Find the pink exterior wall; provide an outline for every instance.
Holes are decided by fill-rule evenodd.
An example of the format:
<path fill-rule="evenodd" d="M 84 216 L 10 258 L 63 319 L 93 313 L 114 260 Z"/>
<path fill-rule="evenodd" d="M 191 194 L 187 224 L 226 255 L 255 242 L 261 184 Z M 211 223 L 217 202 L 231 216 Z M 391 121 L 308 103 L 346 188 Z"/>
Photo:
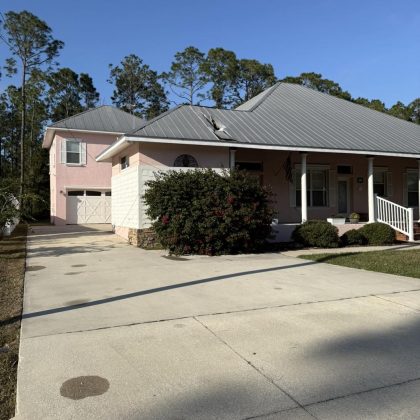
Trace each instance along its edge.
<path fill-rule="evenodd" d="M 66 224 L 66 199 L 67 189 L 111 189 L 111 174 L 112 168 L 111 163 L 103 162 L 96 162 L 95 158 L 107 147 L 116 140 L 117 136 L 114 134 L 99 134 L 75 132 L 68 131 L 64 134 L 57 130 L 50 151 L 50 171 L 51 193 L 51 222 L 60 225 Z M 86 143 L 86 165 L 81 166 L 77 165 L 61 164 L 61 148 L 62 140 L 65 139 L 80 139 Z"/>
<path fill-rule="evenodd" d="M 220 147 L 182 145 L 175 144 L 140 143 L 138 144 L 133 144 L 114 157 L 112 161 L 113 165 L 112 171 L 113 175 L 119 173 L 121 169 L 120 164 L 121 157 L 125 156 L 129 157 L 130 166 L 141 165 L 153 166 L 157 168 L 162 167 L 172 167 L 176 158 L 182 154 L 190 154 L 197 160 L 199 167 L 208 168 L 229 168 L 229 152 L 228 148 Z"/>
<path fill-rule="evenodd" d="M 263 179 L 265 184 L 270 186 L 274 194 L 274 206 L 277 212 L 277 217 L 280 223 L 289 223 L 300 222 L 301 218 L 300 207 L 290 207 L 289 189 L 294 187 L 286 179 L 283 165 L 289 153 L 278 151 L 268 151 L 248 149 L 239 149 L 236 153 L 236 161 L 255 161 L 263 162 L 264 168 Z M 349 179 L 351 192 L 350 197 L 351 204 L 350 212 L 368 213 L 367 190 L 367 158 L 362 155 L 356 155 L 321 153 L 309 153 L 307 159 L 307 165 L 329 165 L 331 169 L 336 169 L 337 165 L 351 165 L 354 172 L 350 175 L 344 175 Z M 375 157 L 374 162 L 374 167 L 383 167 L 392 173 L 393 192 L 389 199 L 403 206 L 403 174 L 409 169 L 418 169 L 416 159 L 387 157 Z M 308 208 L 308 219 L 325 219 L 338 213 L 336 203 L 330 207 Z M 291 156 L 292 168 L 301 163 L 300 153 L 294 152 Z M 363 183 L 359 184 L 356 182 L 358 177 L 363 177 Z M 415 218 L 419 214 L 415 209 Z"/>
<path fill-rule="evenodd" d="M 56 193 L 57 189 L 56 180 L 57 179 L 56 174 L 57 155 L 56 150 L 56 142 L 55 138 L 52 142 L 49 152 L 49 163 L 50 185 L 50 219 L 51 223 L 54 223 L 54 219 L 56 215 Z"/>
<path fill-rule="evenodd" d="M 172 167 L 176 157 L 182 154 L 190 154 L 196 158 L 200 167 L 229 168 L 229 148 L 168 144 L 139 143 L 132 145 L 121 153 L 113 158 L 113 175 L 120 172 L 120 160 L 122 156 L 129 156 L 130 165 L 143 165 L 159 167 Z M 286 178 L 283 165 L 290 152 L 238 148 L 236 154 L 236 162 L 262 162 L 264 167 L 262 177 L 263 183 L 271 187 L 274 194 L 273 203 L 279 223 L 299 223 L 301 219 L 301 208 L 291 206 L 290 199 L 290 189 L 294 187 Z M 336 170 L 338 165 L 350 165 L 352 169 L 352 175 L 342 175 L 349 180 L 350 196 L 350 207 L 349 212 L 356 212 L 362 214 L 368 214 L 367 170 L 368 166 L 367 158 L 363 155 L 320 153 L 309 153 L 307 159 L 307 165 L 324 165 L 329 166 L 331 170 Z M 374 167 L 381 167 L 392 173 L 392 196 L 387 198 L 403 206 L 404 173 L 409 169 L 417 170 L 418 166 L 416 159 L 387 157 L 376 157 L 374 161 Z M 308 208 L 308 219 L 325 219 L 338 213 L 336 200 L 328 207 Z M 300 153 L 292 152 L 291 157 L 292 169 L 301 163 Z M 364 178 L 362 183 L 357 183 L 357 178 Z M 415 208 L 414 216 L 418 218 L 418 210 Z"/>

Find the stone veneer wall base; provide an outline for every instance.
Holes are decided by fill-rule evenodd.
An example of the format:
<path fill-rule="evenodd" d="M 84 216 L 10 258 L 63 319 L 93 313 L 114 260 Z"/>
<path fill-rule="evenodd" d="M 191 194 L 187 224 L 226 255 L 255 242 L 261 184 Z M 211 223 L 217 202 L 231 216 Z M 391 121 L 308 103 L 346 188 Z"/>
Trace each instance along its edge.
<path fill-rule="evenodd" d="M 130 228 L 128 234 L 128 242 L 132 245 L 145 249 L 158 249 L 162 248 L 158 240 L 157 236 L 155 232 L 152 228 L 138 229 L 134 228 Z"/>

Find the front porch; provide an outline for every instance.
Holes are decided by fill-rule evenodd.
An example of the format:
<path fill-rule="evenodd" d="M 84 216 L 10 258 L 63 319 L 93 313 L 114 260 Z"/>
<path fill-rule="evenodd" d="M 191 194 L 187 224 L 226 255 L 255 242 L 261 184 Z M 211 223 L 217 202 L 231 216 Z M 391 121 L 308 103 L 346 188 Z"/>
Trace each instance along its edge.
<path fill-rule="evenodd" d="M 230 166 L 247 170 L 259 177 L 260 181 L 271 188 L 273 192 L 273 204 L 276 212 L 273 228 L 279 241 L 286 241 L 296 225 L 307 220 L 340 217 L 346 219 L 346 223 L 337 225 L 340 235 L 350 229 L 360 227 L 362 222 L 370 223 L 378 221 L 388 224 L 411 240 L 415 239 L 414 221 L 419 220 L 419 205 L 420 161 L 413 158 L 386 156 L 369 156 L 354 154 L 321 153 L 319 152 L 307 153 L 245 149 L 230 149 Z M 350 213 L 359 213 L 361 223 L 355 224 L 349 223 Z"/>

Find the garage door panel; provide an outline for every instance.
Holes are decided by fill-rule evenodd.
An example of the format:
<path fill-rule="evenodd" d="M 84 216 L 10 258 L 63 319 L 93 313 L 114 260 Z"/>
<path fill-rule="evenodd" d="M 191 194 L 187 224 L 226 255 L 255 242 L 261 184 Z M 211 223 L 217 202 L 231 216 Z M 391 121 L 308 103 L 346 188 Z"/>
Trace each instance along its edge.
<path fill-rule="evenodd" d="M 72 224 L 78 224 L 111 223 L 111 197 L 107 196 L 72 196 L 67 198 L 67 223 Z"/>

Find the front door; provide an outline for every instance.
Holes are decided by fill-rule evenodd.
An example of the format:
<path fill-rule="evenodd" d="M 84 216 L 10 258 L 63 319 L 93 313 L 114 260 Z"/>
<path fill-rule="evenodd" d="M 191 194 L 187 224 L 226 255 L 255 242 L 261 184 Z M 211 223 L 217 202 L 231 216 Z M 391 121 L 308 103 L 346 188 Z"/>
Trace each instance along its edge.
<path fill-rule="evenodd" d="M 350 201 L 349 180 L 347 179 L 339 179 L 338 182 L 338 213 L 341 214 L 345 214 L 347 215 L 350 211 Z"/>

